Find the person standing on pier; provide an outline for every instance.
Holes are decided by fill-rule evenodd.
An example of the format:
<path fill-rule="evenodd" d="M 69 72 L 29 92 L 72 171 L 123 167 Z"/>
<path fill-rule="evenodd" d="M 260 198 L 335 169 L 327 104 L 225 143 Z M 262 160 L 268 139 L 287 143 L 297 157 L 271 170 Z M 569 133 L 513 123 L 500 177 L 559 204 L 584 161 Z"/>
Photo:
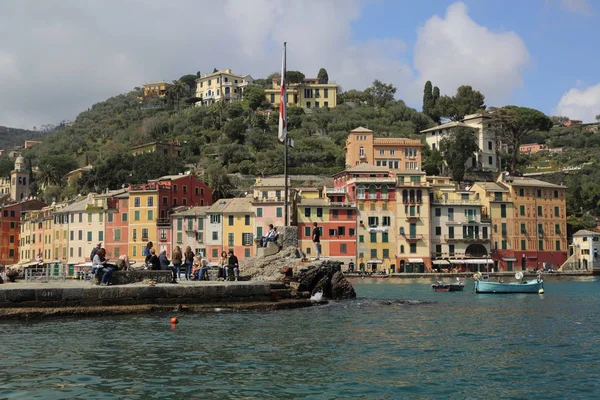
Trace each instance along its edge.
<path fill-rule="evenodd" d="M 312 240 L 314 245 L 315 251 L 315 260 L 319 260 L 321 255 L 321 242 L 320 244 L 321 231 L 319 227 L 318 226 L 317 222 L 314 222 L 313 225 L 314 227 L 312 233 Z"/>

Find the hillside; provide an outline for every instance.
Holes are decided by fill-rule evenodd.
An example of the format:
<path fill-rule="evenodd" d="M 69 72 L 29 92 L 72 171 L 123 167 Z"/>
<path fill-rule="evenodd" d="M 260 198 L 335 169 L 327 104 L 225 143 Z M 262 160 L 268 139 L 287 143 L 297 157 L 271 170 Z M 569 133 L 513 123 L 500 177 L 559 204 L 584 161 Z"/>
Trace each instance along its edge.
<path fill-rule="evenodd" d="M 79 114 L 72 124 L 57 129 L 48 135 L 43 142 L 25 154 L 45 177 L 43 186 L 38 178 L 39 187 L 60 186 L 51 190 L 53 199 L 87 191 L 121 187 L 125 183 L 136 183 L 164 174 L 182 172 L 189 165 L 206 174 L 206 179 L 217 185 L 223 185 L 223 193 L 230 192 L 236 184 L 220 178 L 225 173 L 237 173 L 245 175 L 269 175 L 283 173 L 283 151 L 277 139 L 278 115 L 268 103 L 250 104 L 246 101 L 228 104 L 219 103 L 206 107 L 189 107 L 184 95 L 178 103 L 171 96 L 161 99 L 141 100 L 142 91 L 137 88 L 131 92 L 113 97 Z M 349 131 L 361 125 L 374 130 L 378 136 L 397 137 L 418 137 L 420 130 L 433 125 L 431 118 L 393 99 L 381 107 L 374 101 L 359 101 L 347 102 L 332 109 L 313 109 L 308 112 L 298 107 L 288 108 L 288 130 L 296 145 L 289 152 L 290 172 L 296 174 L 330 175 L 344 167 L 344 143 Z M 182 157 L 175 159 L 153 153 L 131 158 L 129 151 L 133 146 L 154 141 L 178 141 L 182 146 Z M 68 163 L 71 167 L 84 166 L 87 162 L 96 167 L 71 188 L 65 187 L 56 173 L 53 179 L 46 176 Z"/>
<path fill-rule="evenodd" d="M 47 133 L 39 131 L 36 131 L 0 126 L 0 149 L 8 150 L 15 146 L 23 146 L 24 140 L 39 140 Z"/>

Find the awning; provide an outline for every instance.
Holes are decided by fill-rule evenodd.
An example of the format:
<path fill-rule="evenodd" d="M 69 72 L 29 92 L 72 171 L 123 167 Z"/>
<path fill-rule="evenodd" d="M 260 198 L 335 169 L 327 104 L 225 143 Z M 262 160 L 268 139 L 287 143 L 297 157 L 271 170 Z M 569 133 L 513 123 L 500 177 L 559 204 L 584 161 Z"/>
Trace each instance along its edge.
<path fill-rule="evenodd" d="M 527 258 L 532 259 L 537 259 L 537 256 L 535 255 L 530 255 L 528 256 L 527 257 Z"/>
<path fill-rule="evenodd" d="M 380 264 L 384 261 L 380 260 L 372 259 L 374 260 L 367 260 L 367 264 Z"/>
<path fill-rule="evenodd" d="M 508 258 L 503 258 L 504 261 L 511 262 L 516 262 L 517 260 L 516 258 L 512 257 L 506 257 Z"/>
<path fill-rule="evenodd" d="M 408 261 L 410 263 L 424 263 L 424 260 L 421 258 L 409 258 Z"/>
<path fill-rule="evenodd" d="M 447 260 L 443 260 L 443 259 L 441 260 L 434 260 L 431 262 L 435 265 L 447 265 L 451 263 Z"/>

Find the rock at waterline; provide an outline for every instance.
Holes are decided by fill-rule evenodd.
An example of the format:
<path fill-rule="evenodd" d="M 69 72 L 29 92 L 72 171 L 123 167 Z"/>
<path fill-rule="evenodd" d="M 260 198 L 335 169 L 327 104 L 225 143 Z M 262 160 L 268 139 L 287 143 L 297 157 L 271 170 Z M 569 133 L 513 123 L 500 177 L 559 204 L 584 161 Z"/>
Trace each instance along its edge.
<path fill-rule="evenodd" d="M 352 299 L 357 297 L 353 287 L 345 277 L 341 271 L 341 263 L 333 261 L 323 261 L 319 265 L 308 268 L 308 270 L 300 272 L 298 276 L 298 292 L 309 292 L 313 295 L 318 292 L 322 292 L 324 298 L 333 299 Z"/>

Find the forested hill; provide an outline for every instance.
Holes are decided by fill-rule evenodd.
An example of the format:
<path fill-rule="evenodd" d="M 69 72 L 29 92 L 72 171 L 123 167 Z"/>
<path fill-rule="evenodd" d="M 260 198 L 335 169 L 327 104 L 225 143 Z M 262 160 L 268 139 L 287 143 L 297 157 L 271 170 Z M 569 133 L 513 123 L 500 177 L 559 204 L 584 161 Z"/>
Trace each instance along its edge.
<path fill-rule="evenodd" d="M 190 165 L 208 173 L 207 179 L 216 186 L 225 172 L 249 175 L 279 174 L 283 172 L 283 151 L 277 139 L 278 115 L 265 100 L 264 89 L 257 86 L 247 88 L 245 101 L 229 104 L 219 103 L 206 107 L 192 107 L 187 99 L 194 94 L 191 86 L 180 93 L 170 93 L 166 98 L 143 100 L 140 88 L 96 104 L 78 115 L 73 123 L 55 130 L 25 155 L 39 171 L 38 187 L 52 187 L 52 196 L 61 198 L 73 194 L 119 187 L 123 184 L 140 182 L 164 174 L 181 172 Z M 365 126 L 375 131 L 377 136 L 398 137 L 419 137 L 419 131 L 435 124 L 431 118 L 393 99 L 394 87 L 375 81 L 373 90 L 362 92 L 350 91 L 350 96 L 343 94 L 338 98 L 342 104 L 335 108 L 306 110 L 295 107 L 288 108 L 288 131 L 296 144 L 288 153 L 291 173 L 329 175 L 344 168 L 344 143 L 349 131 L 359 126 Z M 181 158 L 168 159 L 156 154 L 134 157 L 128 156 L 131 146 L 155 141 L 179 141 L 183 148 Z M 82 166 L 87 163 L 94 165 L 94 169 L 71 188 L 64 187 L 59 175 L 72 167 Z"/>
<path fill-rule="evenodd" d="M 10 150 L 15 146 L 23 146 L 25 140 L 40 140 L 46 133 L 42 131 L 36 131 L 0 126 L 0 149 Z"/>

